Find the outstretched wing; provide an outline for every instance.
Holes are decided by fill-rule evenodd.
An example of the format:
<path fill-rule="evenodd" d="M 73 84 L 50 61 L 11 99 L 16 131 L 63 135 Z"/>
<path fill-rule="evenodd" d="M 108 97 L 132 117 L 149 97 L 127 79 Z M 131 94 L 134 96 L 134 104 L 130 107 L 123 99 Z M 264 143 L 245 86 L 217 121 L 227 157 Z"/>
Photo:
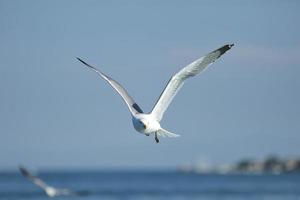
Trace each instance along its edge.
<path fill-rule="evenodd" d="M 153 109 L 151 113 L 155 116 L 155 118 L 160 122 L 163 117 L 163 115 L 166 110 L 174 97 L 181 87 L 186 79 L 194 76 L 205 70 L 207 67 L 215 61 L 223 54 L 230 49 L 233 45 L 234 44 L 228 44 L 202 57 L 188 65 L 182 69 L 177 73 L 173 76 L 172 76 L 167 85 L 161 94 Z"/>
<path fill-rule="evenodd" d="M 79 58 L 77 58 L 78 60 L 88 67 L 93 70 L 97 73 L 111 85 L 120 95 L 123 99 L 127 105 L 131 113 L 134 115 L 134 114 L 143 113 L 143 111 L 142 110 L 128 93 L 123 86 L 110 77 L 106 75 L 100 71 L 96 68 L 87 63 L 81 59 Z"/>
<path fill-rule="evenodd" d="M 44 189 L 47 189 L 45 188 L 49 187 L 44 181 L 37 177 L 31 174 L 25 167 L 21 166 L 19 166 L 19 169 L 22 175 L 31 181 L 36 185 Z"/>

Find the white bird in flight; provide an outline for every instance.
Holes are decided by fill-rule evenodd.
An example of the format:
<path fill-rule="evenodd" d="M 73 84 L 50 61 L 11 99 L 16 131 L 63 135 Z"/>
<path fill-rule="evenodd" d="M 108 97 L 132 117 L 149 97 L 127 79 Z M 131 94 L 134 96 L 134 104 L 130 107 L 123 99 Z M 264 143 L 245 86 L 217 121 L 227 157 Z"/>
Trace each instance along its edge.
<path fill-rule="evenodd" d="M 150 113 L 144 113 L 138 105 L 128 93 L 122 85 L 96 68 L 79 58 L 76 58 L 80 61 L 85 65 L 97 73 L 104 79 L 118 92 L 125 102 L 132 116 L 132 120 L 134 128 L 139 132 L 148 136 L 151 134 L 155 134 L 155 140 L 158 144 L 159 142 L 158 136 L 167 137 L 178 137 L 179 135 L 170 132 L 166 130 L 161 127 L 160 123 L 166 110 L 174 97 L 181 87 L 186 79 L 194 76 L 205 70 L 209 66 L 234 45 L 235 44 L 227 44 L 216 50 L 200 58 L 183 68 L 178 72 L 172 76 L 156 103 L 153 109 Z"/>
<path fill-rule="evenodd" d="M 25 167 L 21 166 L 19 166 L 19 169 L 22 175 L 39 187 L 42 188 L 49 197 L 64 196 L 77 195 L 77 193 L 68 189 L 61 188 L 57 188 L 50 186 L 47 184 L 41 179 L 36 176 L 35 176 L 28 171 Z"/>

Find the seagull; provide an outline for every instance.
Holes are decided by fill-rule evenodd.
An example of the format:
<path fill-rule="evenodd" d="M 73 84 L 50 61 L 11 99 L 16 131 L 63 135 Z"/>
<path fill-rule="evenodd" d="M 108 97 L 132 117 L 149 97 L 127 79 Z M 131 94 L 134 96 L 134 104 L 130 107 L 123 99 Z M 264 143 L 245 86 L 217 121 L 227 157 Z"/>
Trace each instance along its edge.
<path fill-rule="evenodd" d="M 117 92 L 122 98 L 125 102 L 131 114 L 132 118 L 132 122 L 135 129 L 139 132 L 147 136 L 154 133 L 156 143 L 160 143 L 159 142 L 158 136 L 165 137 L 178 137 L 179 135 L 170 132 L 166 130 L 161 127 L 160 123 L 166 110 L 172 101 L 176 94 L 183 85 L 185 80 L 198 74 L 203 71 L 214 62 L 222 55 L 231 48 L 235 44 L 227 44 L 219 48 L 196 60 L 183 68 L 181 70 L 171 77 L 165 88 L 158 99 L 155 105 L 150 113 L 144 113 L 143 111 L 120 83 L 108 76 L 98 69 L 79 58 L 76 58 L 82 63 L 89 68 L 97 73 L 102 78 L 108 82 Z"/>
<path fill-rule="evenodd" d="M 48 185 L 42 180 L 36 176 L 32 175 L 25 167 L 21 166 L 19 166 L 19 169 L 22 175 L 39 187 L 42 188 L 49 197 L 64 196 L 76 195 L 77 193 L 73 191 L 66 189 L 56 188 Z"/>

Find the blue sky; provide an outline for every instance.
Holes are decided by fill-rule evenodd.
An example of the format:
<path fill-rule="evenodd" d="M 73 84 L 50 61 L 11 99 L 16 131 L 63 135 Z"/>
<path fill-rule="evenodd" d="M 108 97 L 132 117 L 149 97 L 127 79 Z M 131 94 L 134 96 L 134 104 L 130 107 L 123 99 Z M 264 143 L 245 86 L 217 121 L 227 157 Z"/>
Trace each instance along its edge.
<path fill-rule="evenodd" d="M 0 165 L 0 169 L 15 169 L 18 164 L 42 168 L 79 168 L 83 169 L 120 168 L 174 168 L 180 165 L 202 162 L 214 164 L 230 163 L 244 157 L 260 159 L 270 154 L 275 154 L 283 157 L 300 155 L 300 96 L 299 92 L 300 80 L 300 28 L 298 24 L 300 3 L 296 1 L 155 1 L 20 1 L 0 0 Z M 146 137 L 136 132 L 132 127 L 130 114 L 121 99 L 106 83 L 76 60 L 75 57 L 80 57 L 97 66 L 124 85 L 144 111 L 150 111 L 152 107 L 171 75 L 187 64 L 207 53 L 227 43 L 232 43 L 236 45 L 217 62 L 201 75 L 189 80 L 178 94 L 167 111 L 161 125 L 168 130 L 181 135 L 181 138 L 161 139 L 161 144 L 155 144 L 154 138 Z"/>

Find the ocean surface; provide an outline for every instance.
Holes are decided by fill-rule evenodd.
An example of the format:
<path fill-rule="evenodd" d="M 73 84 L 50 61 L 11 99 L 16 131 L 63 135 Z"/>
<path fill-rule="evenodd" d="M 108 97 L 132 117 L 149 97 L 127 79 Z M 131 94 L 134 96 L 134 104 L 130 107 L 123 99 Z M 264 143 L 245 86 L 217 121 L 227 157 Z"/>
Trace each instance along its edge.
<path fill-rule="evenodd" d="M 38 175 L 50 185 L 63 188 L 68 188 L 82 193 L 82 196 L 72 196 L 58 197 L 54 198 L 67 200 L 71 199 L 80 200 L 95 200 L 101 199 L 116 200 L 120 199 L 133 200 L 162 200 L 171 199 L 180 200 L 184 199 L 191 200 L 201 199 L 210 200 L 228 199 L 233 200 L 247 200 L 251 199 L 274 200 L 289 200 L 300 199 L 300 174 L 266 175 L 216 175 L 212 174 L 208 175 L 190 174 L 186 174 L 177 172 L 143 171 L 123 171 L 79 172 L 43 172 Z M 18 173 L 0 173 L 0 199 L 13 200 L 29 199 L 40 200 L 49 199 L 43 191 L 34 185 Z"/>

